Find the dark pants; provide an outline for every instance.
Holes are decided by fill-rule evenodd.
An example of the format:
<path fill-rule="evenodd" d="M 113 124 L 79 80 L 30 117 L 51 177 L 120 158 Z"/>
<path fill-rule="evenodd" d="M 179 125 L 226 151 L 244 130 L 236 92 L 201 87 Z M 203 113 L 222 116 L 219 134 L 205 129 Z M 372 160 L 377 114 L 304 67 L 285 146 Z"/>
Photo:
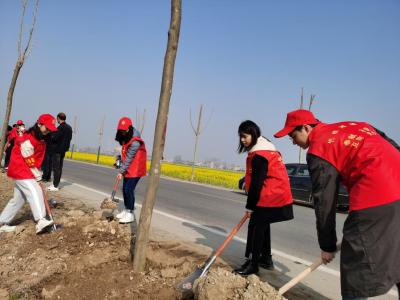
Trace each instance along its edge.
<path fill-rule="evenodd" d="M 62 173 L 63 163 L 65 155 L 65 151 L 64 153 L 55 153 L 52 155 L 52 159 L 53 179 L 53 183 L 54 187 L 58 187 L 61 179 Z"/>
<path fill-rule="evenodd" d="M 41 168 L 43 172 L 42 177 L 43 180 L 45 181 L 49 181 L 51 176 L 52 163 L 51 162 L 51 154 L 46 151 L 42 164 Z"/>
<path fill-rule="evenodd" d="M 53 183 L 54 187 L 58 187 L 61 179 L 62 173 L 63 163 L 65 155 L 65 151 L 64 153 L 46 153 L 42 167 L 43 173 L 43 179 L 49 181 L 51 177 L 51 171 L 53 171 Z"/>
<path fill-rule="evenodd" d="M 269 223 L 262 222 L 258 222 L 255 219 L 255 215 L 256 214 L 252 213 L 252 217 L 250 219 L 248 227 L 248 233 L 247 238 L 246 251 L 245 255 L 247 258 L 251 258 L 253 264 L 258 264 L 260 257 L 269 257 L 271 254 L 271 232 Z"/>
<path fill-rule="evenodd" d="M 9 146 L 5 152 L 5 155 L 4 168 L 8 167 L 10 161 L 12 149 L 13 147 L 13 143 L 10 145 Z"/>
<path fill-rule="evenodd" d="M 140 177 L 128 178 L 124 177 L 123 181 L 123 185 L 122 189 L 124 201 L 125 208 L 129 210 L 134 210 L 135 202 L 135 190 L 136 186 L 140 179 Z"/>

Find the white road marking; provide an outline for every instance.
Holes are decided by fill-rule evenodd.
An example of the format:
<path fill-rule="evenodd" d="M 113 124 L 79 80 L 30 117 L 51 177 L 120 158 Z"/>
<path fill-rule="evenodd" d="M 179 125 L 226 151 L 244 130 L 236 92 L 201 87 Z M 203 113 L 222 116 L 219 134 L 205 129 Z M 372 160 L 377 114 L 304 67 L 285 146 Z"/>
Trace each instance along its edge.
<path fill-rule="evenodd" d="M 233 202 L 238 203 L 244 205 L 246 204 L 244 203 L 246 202 L 237 200 L 226 198 L 227 197 L 222 197 L 211 194 L 201 192 L 190 190 L 190 192 L 198 194 L 205 196 L 219 199 Z"/>
<path fill-rule="evenodd" d="M 153 212 L 160 215 L 182 222 L 188 223 L 194 226 L 214 234 L 221 236 L 226 237 L 227 235 L 218 230 L 213 229 L 190 220 L 173 215 L 156 209 L 154 209 Z M 272 254 L 279 256 L 293 262 L 297 262 L 302 264 L 308 266 L 312 265 L 312 262 L 305 260 L 276 249 L 272 249 Z M 321 271 L 339 278 L 340 276 L 340 272 L 336 270 L 323 266 L 321 266 L 316 269 L 316 271 Z M 108 194 L 86 186 L 76 183 L 70 182 L 71 184 L 86 190 L 94 192 L 99 194 L 103 196 L 109 196 Z M 235 236 L 233 239 L 246 245 L 246 240 L 242 238 Z M 394 296 L 398 296 L 398 292 L 394 289 L 391 289 L 387 294 Z M 142 207 L 142 205 L 137 203 L 136 206 Z"/>

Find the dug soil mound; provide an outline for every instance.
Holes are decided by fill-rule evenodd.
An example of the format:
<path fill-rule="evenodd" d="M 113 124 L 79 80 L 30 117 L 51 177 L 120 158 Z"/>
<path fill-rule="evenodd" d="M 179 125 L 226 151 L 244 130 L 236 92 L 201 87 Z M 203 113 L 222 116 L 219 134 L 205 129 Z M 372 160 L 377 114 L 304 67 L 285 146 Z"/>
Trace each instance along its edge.
<path fill-rule="evenodd" d="M 148 248 L 146 270 L 142 273 L 134 273 L 132 266 L 132 251 L 135 238 L 135 226 L 122 225 L 111 219 L 107 219 L 104 212 L 89 209 L 80 200 L 49 193 L 49 198 L 56 199 L 56 205 L 52 210 L 56 223 L 62 224 L 62 228 L 54 232 L 36 235 L 32 216 L 28 204 L 19 213 L 11 225 L 17 225 L 16 232 L 0 233 L 0 299 L 172 299 L 193 298 L 193 295 L 183 295 L 175 286 L 205 261 L 210 253 L 209 249 L 185 242 L 172 240 L 159 239 L 150 241 Z M 229 267 L 219 259 L 214 266 L 219 268 L 197 283 L 197 291 L 195 295 L 198 299 L 280 299 L 272 297 L 246 296 L 250 293 L 256 294 L 262 291 L 266 296 L 263 285 L 249 277 L 247 280 L 232 274 Z M 5 175 L 0 174 L 0 212 L 12 196 L 13 184 Z M 211 283 L 224 281 L 223 285 Z"/>
<path fill-rule="evenodd" d="M 212 300 L 216 299 L 223 300 L 233 299 L 244 300 L 279 300 L 283 299 L 274 288 L 259 280 L 258 276 L 252 275 L 246 278 L 240 276 L 221 268 L 218 268 L 209 272 L 208 275 L 197 280 L 194 285 L 194 294 L 196 299 L 201 300 Z"/>

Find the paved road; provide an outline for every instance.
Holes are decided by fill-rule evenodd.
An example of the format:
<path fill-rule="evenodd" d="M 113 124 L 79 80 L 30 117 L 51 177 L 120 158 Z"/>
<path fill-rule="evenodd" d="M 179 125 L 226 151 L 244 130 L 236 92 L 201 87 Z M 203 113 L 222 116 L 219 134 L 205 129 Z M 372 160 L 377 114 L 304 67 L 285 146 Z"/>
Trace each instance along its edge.
<path fill-rule="evenodd" d="M 156 204 L 157 209 L 222 231 L 229 231 L 238 221 L 242 217 L 246 198 L 243 193 L 232 191 L 167 179 L 161 179 Z M 272 248 L 308 261 L 313 261 L 320 254 L 316 238 L 315 219 L 314 212 L 311 208 L 295 205 L 294 210 L 295 217 L 292 221 L 272 224 Z M 114 169 L 66 160 L 63 171 L 63 178 L 68 181 L 84 185 L 103 192 L 111 192 L 116 172 Z M 137 202 L 141 203 L 144 196 L 147 181 L 145 177 L 139 184 L 137 190 Z M 337 225 L 338 237 L 340 239 L 343 225 L 346 215 L 342 213 L 337 213 Z M 339 259 L 335 259 L 328 267 L 339 271 Z M 242 238 L 246 238 L 246 227 L 237 234 Z"/>

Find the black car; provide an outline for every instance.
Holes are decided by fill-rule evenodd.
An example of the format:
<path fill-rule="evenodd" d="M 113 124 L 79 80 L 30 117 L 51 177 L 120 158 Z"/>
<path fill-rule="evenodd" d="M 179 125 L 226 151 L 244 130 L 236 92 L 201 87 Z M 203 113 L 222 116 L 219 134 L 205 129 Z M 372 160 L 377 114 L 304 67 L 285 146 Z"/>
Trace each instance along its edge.
<path fill-rule="evenodd" d="M 301 203 L 313 206 L 313 200 L 311 190 L 312 185 L 307 164 L 292 163 L 285 165 L 289 176 L 292 194 L 295 203 Z M 348 200 L 348 193 L 346 188 L 342 185 L 340 185 L 339 190 L 339 195 L 337 203 L 337 208 L 341 210 L 347 210 L 349 205 Z"/>
<path fill-rule="evenodd" d="M 311 186 L 312 186 L 308 168 L 307 164 L 294 163 L 290 163 L 285 165 L 288 173 L 293 197 L 295 203 L 305 204 L 308 205 L 313 206 L 313 200 L 311 192 Z M 348 194 L 346 188 L 340 184 L 339 196 L 337 204 L 337 208 L 341 210 L 347 210 L 349 205 L 348 202 Z M 239 181 L 238 186 L 240 190 L 245 190 L 245 177 L 242 177 Z"/>

